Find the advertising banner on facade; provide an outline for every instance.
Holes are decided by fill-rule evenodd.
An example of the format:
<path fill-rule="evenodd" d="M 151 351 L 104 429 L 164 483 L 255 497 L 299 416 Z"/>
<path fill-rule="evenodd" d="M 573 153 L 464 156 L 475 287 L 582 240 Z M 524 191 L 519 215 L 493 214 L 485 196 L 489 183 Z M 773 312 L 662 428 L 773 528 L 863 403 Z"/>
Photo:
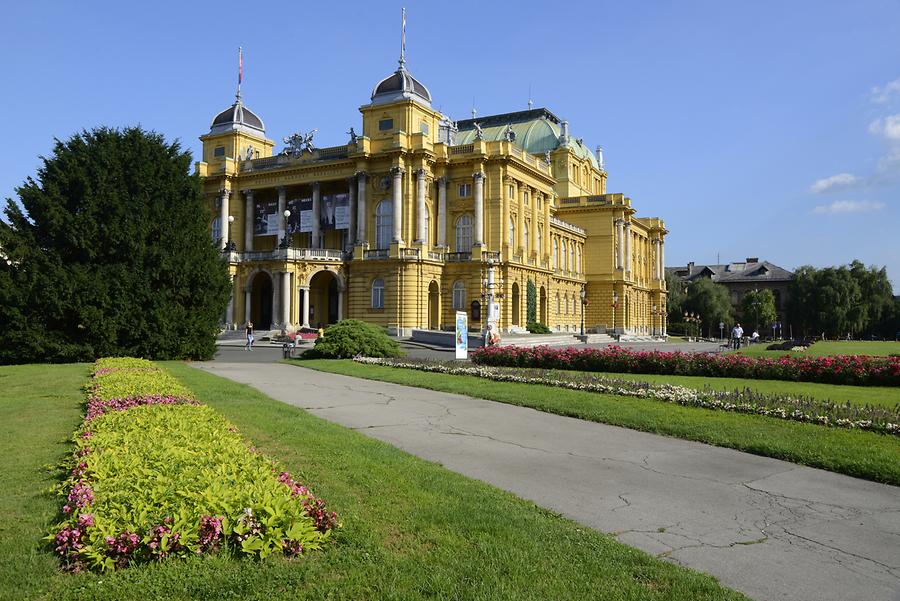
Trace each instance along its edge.
<path fill-rule="evenodd" d="M 256 236 L 269 235 L 277 235 L 278 229 L 277 203 L 273 202 L 257 202 L 256 206 L 254 226 L 254 233 Z"/>
<path fill-rule="evenodd" d="M 337 193 L 339 194 L 324 195 L 321 199 L 321 206 L 320 227 L 323 230 L 340 230 L 349 228 L 349 194 L 345 193 Z"/>
<path fill-rule="evenodd" d="M 289 220 L 289 231 L 291 234 L 298 233 L 312 232 L 312 198 L 299 198 L 288 201 L 288 208 L 291 213 Z"/>
<path fill-rule="evenodd" d="M 455 345 L 455 359 L 467 359 L 468 343 L 468 337 L 467 312 L 456 312 Z"/>

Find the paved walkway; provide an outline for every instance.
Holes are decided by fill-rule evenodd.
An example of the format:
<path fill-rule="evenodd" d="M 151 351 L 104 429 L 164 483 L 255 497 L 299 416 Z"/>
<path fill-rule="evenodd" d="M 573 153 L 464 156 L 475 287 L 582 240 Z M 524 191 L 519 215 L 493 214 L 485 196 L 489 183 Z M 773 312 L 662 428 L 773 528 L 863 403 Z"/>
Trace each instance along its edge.
<path fill-rule="evenodd" d="M 853 601 L 900 600 L 900 489 L 749 454 L 456 395 L 324 373 L 282 364 L 234 363 L 220 360 L 195 367 L 253 386 L 272 397 L 391 444 L 460 473 L 488 482 L 596 529 L 614 534 L 620 541 L 669 560 L 716 576 L 724 585 L 740 590 L 757 600 Z"/>

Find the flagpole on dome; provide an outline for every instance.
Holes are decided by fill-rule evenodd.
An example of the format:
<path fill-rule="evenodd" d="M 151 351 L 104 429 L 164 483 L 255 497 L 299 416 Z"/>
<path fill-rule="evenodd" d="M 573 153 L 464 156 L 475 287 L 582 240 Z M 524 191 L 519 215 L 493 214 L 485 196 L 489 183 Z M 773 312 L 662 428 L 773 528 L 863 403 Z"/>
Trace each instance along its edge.
<path fill-rule="evenodd" d="M 241 100 L 241 94 L 242 72 L 242 66 L 243 62 L 242 55 L 242 48 L 243 47 L 239 46 L 239 69 L 237 89 L 236 95 L 236 99 L 239 103 Z"/>
<path fill-rule="evenodd" d="M 406 22 L 406 13 L 405 6 L 402 10 L 402 17 L 401 40 L 401 50 L 399 62 L 401 70 L 405 65 L 405 44 Z"/>

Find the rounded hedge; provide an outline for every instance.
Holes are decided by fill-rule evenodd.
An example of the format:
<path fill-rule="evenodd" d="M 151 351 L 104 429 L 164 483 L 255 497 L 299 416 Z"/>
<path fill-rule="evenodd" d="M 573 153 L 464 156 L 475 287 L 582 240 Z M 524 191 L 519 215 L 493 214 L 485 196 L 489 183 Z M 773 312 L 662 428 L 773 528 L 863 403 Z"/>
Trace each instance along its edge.
<path fill-rule="evenodd" d="M 334 359 L 351 358 L 358 356 L 375 357 L 402 357 L 403 353 L 397 342 L 390 338 L 386 334 L 380 327 L 358 320 L 344 320 L 330 326 L 326 329 L 325 334 L 316 340 L 314 348 L 304 353 L 303 358 L 330 358 Z"/>

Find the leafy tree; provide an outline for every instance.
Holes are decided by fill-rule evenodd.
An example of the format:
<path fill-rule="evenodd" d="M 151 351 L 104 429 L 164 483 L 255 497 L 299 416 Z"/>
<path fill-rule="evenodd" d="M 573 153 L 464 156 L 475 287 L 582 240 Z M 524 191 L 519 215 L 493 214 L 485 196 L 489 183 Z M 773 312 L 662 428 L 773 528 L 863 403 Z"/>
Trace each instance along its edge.
<path fill-rule="evenodd" d="M 122 130 L 103 128 L 83 132 L 64 142 L 56 140 L 51 158 L 45 158 L 34 179 L 30 177 L 16 190 L 21 206 L 9 199 L 5 209 L 6 222 L 0 222 L 0 247 L 6 259 L 0 262 L 0 323 L 4 323 L 4 343 L 0 349 L 0 363 L 86 361 L 102 356 L 126 354 L 151 358 L 208 358 L 215 352 L 214 339 L 231 290 L 227 269 L 208 232 L 209 215 L 204 203 L 198 177 L 189 175 L 191 156 L 176 143 L 168 144 L 161 135 L 135 127 Z"/>
<path fill-rule="evenodd" d="M 725 286 L 713 282 L 707 278 L 701 278 L 689 285 L 682 306 L 683 310 L 698 314 L 706 326 L 707 332 L 716 329 L 719 322 L 731 323 L 732 317 L 732 309 L 728 291 Z"/>
<path fill-rule="evenodd" d="M 788 309 L 792 325 L 796 328 L 796 332 L 804 337 L 813 336 L 822 331 L 818 319 L 818 299 L 817 288 L 818 270 L 811 266 L 802 266 L 795 271 L 795 276 L 789 287 L 789 293 Z"/>
<path fill-rule="evenodd" d="M 684 310 L 684 303 L 686 298 L 685 285 L 679 277 L 667 272 L 665 276 L 666 280 L 667 292 L 666 308 L 668 316 L 667 323 L 671 324 L 681 322 Z"/>
<path fill-rule="evenodd" d="M 526 285 L 526 324 L 537 323 L 537 292 L 536 287 L 533 281 L 529 279 Z"/>
<path fill-rule="evenodd" d="M 775 307 L 774 296 L 771 290 L 765 289 L 763 290 L 755 290 L 747 292 L 742 299 L 742 310 L 745 320 L 749 320 L 757 331 L 765 331 L 768 326 L 777 319 L 777 315 Z"/>
<path fill-rule="evenodd" d="M 851 331 L 855 333 L 874 332 L 885 316 L 891 313 L 894 301 L 892 286 L 885 267 L 878 268 L 874 266 L 867 268 L 861 261 L 855 260 L 849 266 L 850 274 L 859 287 L 861 295 L 861 302 L 859 306 L 851 309 L 853 327 Z"/>

